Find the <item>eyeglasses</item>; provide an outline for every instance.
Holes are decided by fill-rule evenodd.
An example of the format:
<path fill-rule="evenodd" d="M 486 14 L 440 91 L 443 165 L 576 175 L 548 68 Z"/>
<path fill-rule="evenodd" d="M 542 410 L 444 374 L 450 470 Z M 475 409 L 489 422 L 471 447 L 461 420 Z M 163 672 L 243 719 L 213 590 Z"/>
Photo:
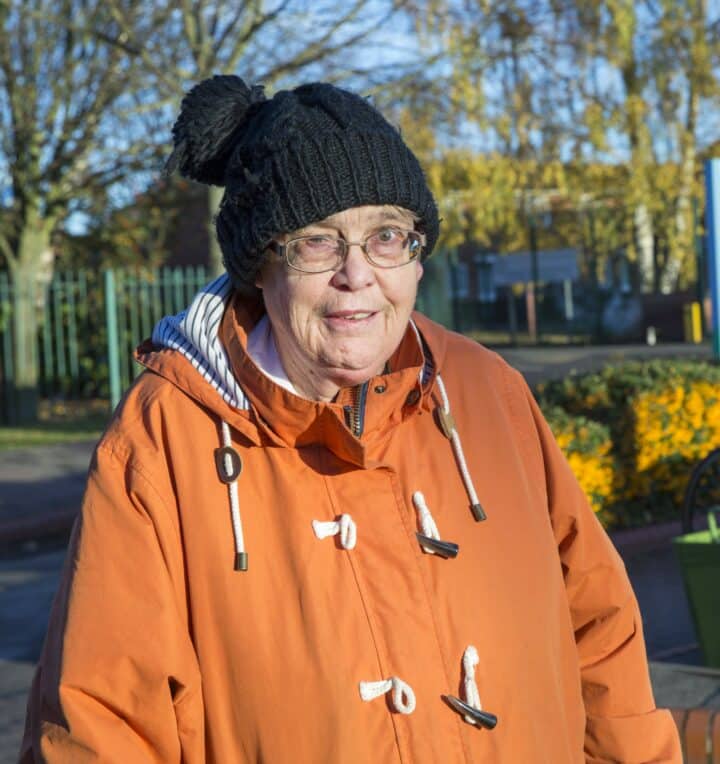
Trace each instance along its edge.
<path fill-rule="evenodd" d="M 359 242 L 353 242 L 327 235 L 304 236 L 291 239 L 283 244 L 272 242 L 270 247 L 281 256 L 284 256 L 288 265 L 296 270 L 308 273 L 318 273 L 338 270 L 346 260 L 351 244 L 360 246 L 368 262 L 377 267 L 386 269 L 404 266 L 417 259 L 421 253 L 424 245 L 424 238 L 422 234 L 393 227 L 384 227 Z"/>

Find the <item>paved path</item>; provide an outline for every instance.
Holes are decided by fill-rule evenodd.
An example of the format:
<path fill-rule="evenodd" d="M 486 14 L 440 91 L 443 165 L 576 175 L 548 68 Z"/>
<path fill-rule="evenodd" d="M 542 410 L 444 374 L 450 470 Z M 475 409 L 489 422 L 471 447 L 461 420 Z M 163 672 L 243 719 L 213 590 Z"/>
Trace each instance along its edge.
<path fill-rule="evenodd" d="M 19 750 L 23 732 L 27 691 L 31 682 L 34 669 L 33 665 L 28 663 L 0 661 L 0 764 L 17 764 Z"/>
<path fill-rule="evenodd" d="M 569 374 L 600 370 L 605 365 L 626 360 L 648 360 L 657 358 L 710 359 L 712 354 L 709 344 L 692 345 L 681 343 L 667 343 L 652 347 L 645 345 L 579 346 L 551 346 L 512 348 L 498 348 L 497 352 L 514 367 L 521 371 L 531 385 L 550 379 L 560 378 Z"/>
<path fill-rule="evenodd" d="M 93 441 L 0 452 L 0 550 L 16 543 L 29 539 L 66 532 L 80 505 L 89 464 L 94 446 Z"/>
<path fill-rule="evenodd" d="M 65 553 L 64 547 L 55 545 L 0 560 L 0 764 L 16 762 L 24 724 L 26 698 L 36 662 L 41 650 L 52 600 L 56 589 Z"/>

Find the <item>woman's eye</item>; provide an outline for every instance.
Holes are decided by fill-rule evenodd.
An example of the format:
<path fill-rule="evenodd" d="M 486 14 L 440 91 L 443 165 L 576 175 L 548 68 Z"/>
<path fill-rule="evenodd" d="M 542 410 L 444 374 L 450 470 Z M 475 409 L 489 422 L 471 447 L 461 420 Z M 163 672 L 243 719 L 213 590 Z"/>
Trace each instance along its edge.
<path fill-rule="evenodd" d="M 386 243 L 392 242 L 401 237 L 400 231 L 392 228 L 387 228 L 379 231 L 376 235 L 379 241 Z"/>
<path fill-rule="evenodd" d="M 309 237 L 303 240 L 304 245 L 313 248 L 324 248 L 329 247 L 333 245 L 333 240 L 327 237 L 320 236 L 316 237 Z"/>

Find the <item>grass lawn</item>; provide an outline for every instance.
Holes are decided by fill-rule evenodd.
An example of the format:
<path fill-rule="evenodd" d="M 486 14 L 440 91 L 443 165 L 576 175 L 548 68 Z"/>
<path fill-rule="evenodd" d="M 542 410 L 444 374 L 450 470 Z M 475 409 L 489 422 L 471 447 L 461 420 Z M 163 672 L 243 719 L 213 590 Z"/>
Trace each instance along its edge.
<path fill-rule="evenodd" d="M 21 427 L 10 427 L 0 426 L 0 451 L 12 449 L 76 442 L 86 440 L 97 440 L 105 427 L 108 417 L 108 403 L 103 401 L 63 402 L 42 401 L 39 410 L 38 423 Z"/>

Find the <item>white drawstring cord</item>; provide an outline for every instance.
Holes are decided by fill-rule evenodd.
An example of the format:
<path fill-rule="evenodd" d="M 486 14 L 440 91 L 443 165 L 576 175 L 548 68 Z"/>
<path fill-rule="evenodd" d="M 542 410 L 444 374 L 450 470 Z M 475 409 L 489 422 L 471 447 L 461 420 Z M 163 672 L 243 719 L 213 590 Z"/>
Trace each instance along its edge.
<path fill-rule="evenodd" d="M 391 698 L 393 706 L 396 711 L 403 714 L 410 714 L 415 710 L 416 704 L 416 699 L 412 688 L 406 683 L 397 677 L 392 677 L 388 679 L 373 682 L 360 681 L 359 686 L 360 694 L 363 701 L 371 701 L 392 690 Z"/>
<path fill-rule="evenodd" d="M 423 534 L 429 538 L 433 539 L 440 540 L 440 536 L 437 526 L 427 505 L 424 496 L 422 492 L 417 491 L 412 494 L 412 500 L 418 512 L 419 520 Z M 430 554 L 435 554 L 429 549 L 425 549 Z"/>
<path fill-rule="evenodd" d="M 438 388 L 442 401 L 442 407 L 443 421 L 449 430 L 445 434 L 450 438 L 462 477 L 471 505 L 472 510 L 476 520 L 482 520 L 486 518 L 479 501 L 468 469 L 459 435 L 455 427 L 451 414 L 449 401 L 444 384 L 439 373 L 436 377 Z"/>
<path fill-rule="evenodd" d="M 350 514 L 342 514 L 337 521 L 323 521 L 313 520 L 312 523 L 315 534 L 318 539 L 322 539 L 339 534 L 341 546 L 346 550 L 350 550 L 355 547 L 357 538 L 357 527 Z"/>
<path fill-rule="evenodd" d="M 228 483 L 228 487 L 231 509 L 231 516 L 235 543 L 236 559 L 236 569 L 243 570 L 247 570 L 247 555 L 245 551 L 243 532 L 240 511 L 237 481 L 237 477 Z M 223 419 L 222 424 L 222 434 L 223 446 L 227 449 L 232 449 L 232 443 L 229 425 Z M 230 453 L 226 452 L 223 456 L 223 464 L 225 472 L 228 476 L 233 474 L 234 467 Z"/>
<path fill-rule="evenodd" d="M 476 648 L 470 644 L 465 650 L 462 661 L 464 677 L 463 676 L 465 700 L 467 704 L 481 711 L 482 707 L 475 677 L 475 671 L 479 661 L 479 657 Z M 477 721 L 468 715 L 463 716 L 468 723 L 478 725 Z"/>
<path fill-rule="evenodd" d="M 436 379 L 442 402 L 442 413 L 441 422 L 444 432 L 451 442 L 471 506 L 474 517 L 478 522 L 487 518 L 477 496 L 472 479 L 467 466 L 459 434 L 456 429 L 451 415 L 449 399 L 442 379 L 438 371 Z M 411 319 L 410 324 L 415 334 L 424 356 L 425 356 L 425 344 L 415 324 Z M 420 385 L 425 384 L 425 372 L 430 359 L 426 359 L 419 374 Z"/>

